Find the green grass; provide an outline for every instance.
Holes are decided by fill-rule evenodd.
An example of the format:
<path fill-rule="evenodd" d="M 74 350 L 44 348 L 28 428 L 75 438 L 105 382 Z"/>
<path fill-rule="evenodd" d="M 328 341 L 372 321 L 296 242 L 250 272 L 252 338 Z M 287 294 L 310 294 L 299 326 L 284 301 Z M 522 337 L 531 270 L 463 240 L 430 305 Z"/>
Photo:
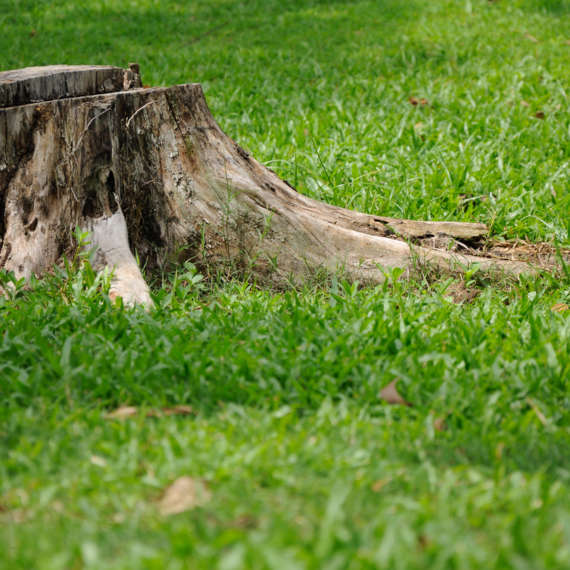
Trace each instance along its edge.
<path fill-rule="evenodd" d="M 557 275 L 495 285 L 472 274 L 462 285 L 480 291 L 475 301 L 456 305 L 450 296 L 458 281 L 424 279 L 363 289 L 338 279 L 278 294 L 259 290 L 254 283 L 203 283 L 189 265 L 177 275 L 165 275 L 152 291 L 158 307 L 150 313 L 113 307 L 100 290 L 108 286 L 87 269 L 63 272 L 0 299 L 0 569 L 287 568 L 565 569 L 570 563 L 570 311 L 553 312 L 552 305 L 570 302 L 569 267 Z M 303 192 L 332 203 L 383 215 L 486 222 L 495 236 L 570 244 L 570 3 L 564 0 L 476 1 L 324 1 L 68 2 L 0 2 L 0 69 L 57 63 L 140 64 L 145 84 L 202 83 L 215 117 L 228 134 Z M 205 479 L 213 497 L 205 505 L 177 515 L 161 516 L 157 502 L 166 486 L 182 475 Z M 385 405 L 377 394 L 394 378 L 411 407 Z M 193 416 L 145 417 L 147 411 L 180 404 L 192 405 Z M 104 419 L 107 412 L 123 404 L 138 406 L 139 414 L 124 421 Z M 426 99 L 429 105 L 411 105 L 409 98 Z"/>

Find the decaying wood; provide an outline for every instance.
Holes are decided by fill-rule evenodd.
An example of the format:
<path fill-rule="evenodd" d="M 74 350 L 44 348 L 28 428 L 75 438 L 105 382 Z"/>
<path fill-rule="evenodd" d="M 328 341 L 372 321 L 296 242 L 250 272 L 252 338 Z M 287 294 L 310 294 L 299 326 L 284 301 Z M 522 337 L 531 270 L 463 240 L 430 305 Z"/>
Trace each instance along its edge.
<path fill-rule="evenodd" d="M 475 254 L 487 231 L 483 224 L 409 221 L 355 212 L 309 199 L 256 160 L 222 132 L 210 113 L 199 83 L 142 90 L 137 66 L 127 70 L 109 67 L 69 67 L 57 66 L 0 73 L 0 267 L 23 277 L 44 274 L 73 245 L 72 234 L 77 226 L 90 232 L 98 266 L 114 268 L 113 293 L 129 302 L 150 303 L 149 292 L 131 252 L 135 250 L 147 269 L 161 268 L 168 260 L 184 258 L 213 265 L 231 263 L 274 281 L 305 278 L 307 272 L 319 268 L 343 271 L 346 276 L 372 282 L 384 280 L 385 269 L 395 267 L 412 268 L 419 258 L 442 267 L 460 269 L 477 262 L 482 268 L 517 273 L 533 269 L 525 262 Z"/>

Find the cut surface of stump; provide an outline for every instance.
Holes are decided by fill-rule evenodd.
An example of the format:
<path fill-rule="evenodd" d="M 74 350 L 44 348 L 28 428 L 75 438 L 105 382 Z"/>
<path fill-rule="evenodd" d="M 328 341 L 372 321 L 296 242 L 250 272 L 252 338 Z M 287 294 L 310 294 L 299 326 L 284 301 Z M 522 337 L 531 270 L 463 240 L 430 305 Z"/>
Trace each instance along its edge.
<path fill-rule="evenodd" d="M 72 97 L 78 97 L 119 91 L 133 87 L 141 87 L 138 65 L 134 64 L 128 70 L 111 66 L 78 66 L 58 65 L 42 67 L 32 67 L 16 70 L 0 72 L 0 108 L 15 106 Z"/>
<path fill-rule="evenodd" d="M 361 213 L 319 202 L 301 194 L 252 157 L 221 130 L 209 111 L 200 84 L 143 89 L 136 63 L 127 70 L 102 66 L 56 66 L 0 72 L 0 269 L 13 271 L 18 278 L 44 274 L 74 245 L 72 237 L 76 226 L 89 232 L 96 268 L 113 268 L 111 296 L 121 296 L 128 303 L 151 303 L 149 292 L 133 255 L 134 250 L 148 270 L 160 268 L 175 257 L 215 266 L 231 264 L 267 281 L 302 281 L 309 272 L 323 268 L 329 271 L 341 270 L 349 278 L 372 282 L 382 281 L 388 268 L 412 269 L 419 259 L 449 269 L 464 269 L 475 263 L 482 267 L 515 274 L 534 269 L 522 260 L 480 254 L 487 230 L 483 224 L 405 220 Z"/>

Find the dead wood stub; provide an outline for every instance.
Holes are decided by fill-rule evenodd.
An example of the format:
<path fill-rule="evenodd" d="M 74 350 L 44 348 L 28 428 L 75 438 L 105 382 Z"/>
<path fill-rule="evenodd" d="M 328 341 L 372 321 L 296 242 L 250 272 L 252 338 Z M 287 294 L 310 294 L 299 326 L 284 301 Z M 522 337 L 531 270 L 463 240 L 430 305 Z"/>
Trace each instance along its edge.
<path fill-rule="evenodd" d="M 19 276 L 40 275 L 56 263 L 70 243 L 73 229 L 78 226 L 90 232 L 99 265 L 115 268 L 114 293 L 131 302 L 150 302 L 148 290 L 131 252 L 135 251 L 148 269 L 160 267 L 182 251 L 211 265 L 239 263 L 253 273 L 274 280 L 303 280 L 308 268 L 342 269 L 346 276 L 371 282 L 384 280 L 384 269 L 396 266 L 411 270 L 417 257 L 445 268 L 464 268 L 475 262 L 486 268 L 515 273 L 532 270 L 528 263 L 480 254 L 487 232 L 484 224 L 403 220 L 351 211 L 309 199 L 262 165 L 222 132 L 210 113 L 199 83 L 141 90 L 138 69 L 58 66 L 0 73 L 0 102 L 21 103 L 0 108 L 0 268 L 13 271 Z"/>

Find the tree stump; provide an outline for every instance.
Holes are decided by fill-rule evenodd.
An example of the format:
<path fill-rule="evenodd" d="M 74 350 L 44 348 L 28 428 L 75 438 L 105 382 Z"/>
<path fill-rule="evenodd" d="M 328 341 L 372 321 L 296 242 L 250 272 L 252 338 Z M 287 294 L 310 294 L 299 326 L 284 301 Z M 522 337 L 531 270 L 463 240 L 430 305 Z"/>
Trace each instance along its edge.
<path fill-rule="evenodd" d="M 483 224 L 402 220 L 356 212 L 322 203 L 300 194 L 223 133 L 209 111 L 200 84 L 187 84 L 164 88 L 142 88 L 137 64 L 126 70 L 102 66 L 55 66 L 24 69 L 0 73 L 0 269 L 13 271 L 17 277 L 41 276 L 74 246 L 73 231 L 77 227 L 89 232 L 97 269 L 108 266 L 114 270 L 110 295 L 123 297 L 126 303 L 151 303 L 149 291 L 133 255 L 134 250 L 148 270 L 162 267 L 167 261 L 189 259 L 213 266 L 230 263 L 266 280 L 303 280 L 309 272 L 321 268 L 333 271 L 341 269 L 347 277 L 375 283 L 384 279 L 387 268 L 411 269 L 419 258 L 444 268 L 466 268 L 474 263 L 514 274 L 532 269 L 525 263 L 475 254 L 487 231 Z"/>

